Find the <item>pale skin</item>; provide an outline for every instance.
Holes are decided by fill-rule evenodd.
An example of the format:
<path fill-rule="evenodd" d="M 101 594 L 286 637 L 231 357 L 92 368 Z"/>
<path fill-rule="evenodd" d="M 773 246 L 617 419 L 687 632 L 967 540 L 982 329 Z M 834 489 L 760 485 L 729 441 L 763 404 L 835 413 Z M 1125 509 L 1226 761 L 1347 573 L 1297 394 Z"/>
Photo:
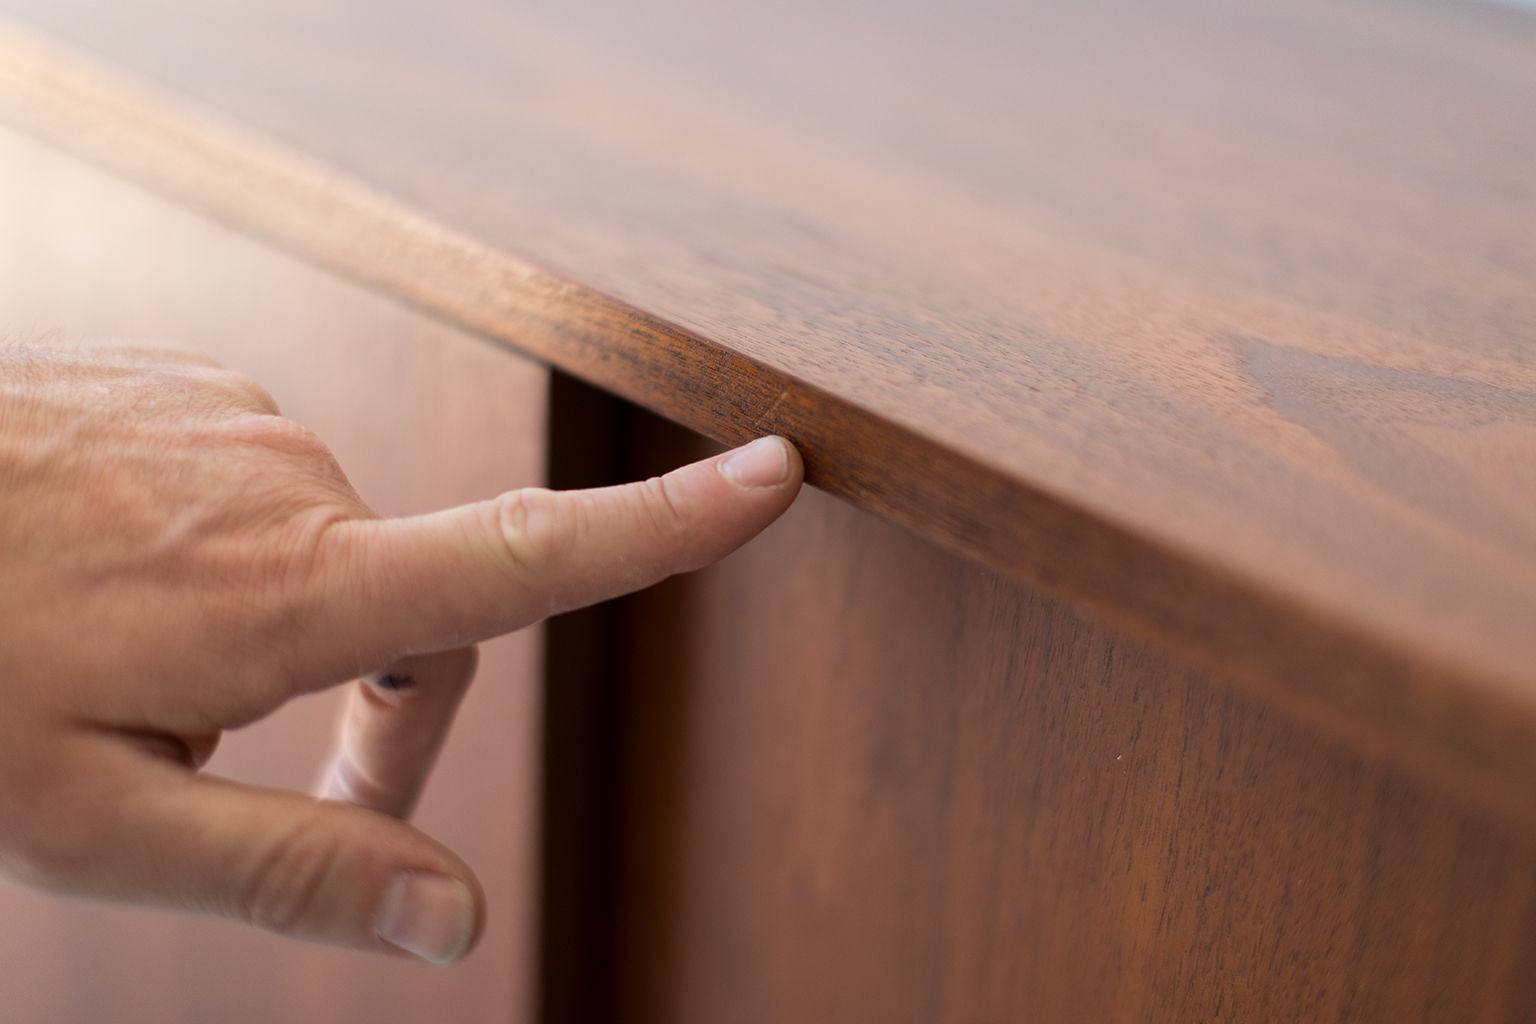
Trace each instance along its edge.
<path fill-rule="evenodd" d="M 382 519 L 363 504 L 322 442 L 286 419 L 260 385 L 188 353 L 115 344 L 86 346 L 0 345 L 0 671 L 7 706 L 0 716 L 0 875 L 63 893 L 195 910 L 229 917 L 293 937 L 450 963 L 470 950 L 488 910 L 473 871 L 451 851 L 406 822 L 475 668 L 474 643 L 713 562 L 754 536 L 791 505 L 803 468 L 793 446 L 773 437 L 642 483 L 585 492 L 512 491 L 479 503 L 410 519 Z M 250 788 L 202 772 L 222 732 L 261 719 L 295 696 L 342 684 L 352 687 L 337 745 L 315 795 Z"/>

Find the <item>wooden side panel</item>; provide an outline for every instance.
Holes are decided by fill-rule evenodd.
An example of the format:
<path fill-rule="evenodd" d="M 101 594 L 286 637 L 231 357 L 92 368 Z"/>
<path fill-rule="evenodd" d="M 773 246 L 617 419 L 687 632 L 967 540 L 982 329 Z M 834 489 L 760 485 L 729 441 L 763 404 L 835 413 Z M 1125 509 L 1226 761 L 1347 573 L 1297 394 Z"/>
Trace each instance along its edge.
<path fill-rule="evenodd" d="M 759 541 L 720 565 L 629 601 L 623 627 L 632 673 L 624 680 L 622 1012 L 624 1020 L 666 1022 L 881 1021 L 1521 1021 L 1536 1015 L 1536 852 L 1528 840 L 1351 753 L 1139 641 L 812 491 Z"/>
<path fill-rule="evenodd" d="M 542 479 L 545 373 L 482 342 L 444 329 L 12 135 L 0 133 L 0 337 L 116 335 L 179 343 L 205 350 L 266 383 L 288 414 L 329 442 L 364 497 L 385 513 L 410 513 L 481 497 Z M 529 1013 L 532 987 L 539 641 L 532 632 L 487 645 L 480 675 L 418 816 L 418 823 L 462 852 L 486 883 L 492 917 L 483 945 L 464 965 L 443 969 L 292 943 L 229 925 L 178 915 L 72 903 L 0 885 L 0 1015 L 8 1024 L 268 1022 L 280 1020 L 384 1022 L 517 1020 Z M 299 701 L 272 720 L 227 737 L 209 770 L 249 780 L 302 789 L 311 783 L 334 724 L 337 694 Z"/>

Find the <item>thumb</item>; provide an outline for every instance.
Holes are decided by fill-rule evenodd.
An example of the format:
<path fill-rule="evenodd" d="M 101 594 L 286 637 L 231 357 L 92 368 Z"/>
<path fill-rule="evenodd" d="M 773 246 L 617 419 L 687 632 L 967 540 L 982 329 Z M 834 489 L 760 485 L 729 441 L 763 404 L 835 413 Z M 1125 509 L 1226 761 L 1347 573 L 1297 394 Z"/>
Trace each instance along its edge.
<path fill-rule="evenodd" d="M 483 891 L 470 868 L 448 849 L 407 824 L 379 812 L 194 774 L 105 737 L 94 737 L 107 748 L 94 750 L 95 778 L 115 778 L 112 788 L 76 794 L 73 821 L 92 823 L 73 832 L 52 851 L 36 881 L 82 895 L 198 911 L 228 917 L 287 936 L 363 950 L 404 953 L 441 965 L 461 958 L 479 938 L 485 916 Z"/>
<path fill-rule="evenodd" d="M 457 648 L 537 622 L 547 616 L 640 589 L 673 574 L 700 568 L 726 555 L 757 534 L 791 505 L 803 478 L 803 467 L 797 451 L 783 438 L 770 437 L 643 482 L 582 491 L 555 492 L 537 488 L 511 492 L 491 500 L 409 519 L 351 521 L 337 524 L 324 536 L 311 577 L 307 614 L 297 620 L 302 633 L 285 651 L 303 661 L 290 675 L 323 686 L 336 678 L 373 671 L 405 655 Z"/>

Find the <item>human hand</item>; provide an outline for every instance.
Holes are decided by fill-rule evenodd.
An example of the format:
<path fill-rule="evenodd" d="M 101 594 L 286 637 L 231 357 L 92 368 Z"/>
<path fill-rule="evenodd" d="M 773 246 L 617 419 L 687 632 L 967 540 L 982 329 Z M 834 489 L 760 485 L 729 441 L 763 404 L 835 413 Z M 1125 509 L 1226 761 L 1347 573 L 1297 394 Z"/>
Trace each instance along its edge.
<path fill-rule="evenodd" d="M 448 962 L 468 951 L 482 929 L 485 899 L 471 870 L 449 850 L 405 823 L 473 670 L 475 642 L 709 563 L 751 538 L 789 506 L 802 479 L 800 458 L 785 441 L 765 440 L 643 483 L 584 492 L 516 491 L 470 506 L 408 519 L 381 520 L 359 499 L 322 443 L 284 418 L 259 385 L 188 354 L 120 345 L 79 347 L 0 346 L 0 801 L 0 873 L 54 891 L 224 914 L 291 936 Z M 354 680 L 338 748 L 322 790 L 335 801 L 240 785 L 199 773 L 223 731 L 258 720 L 295 696 Z"/>

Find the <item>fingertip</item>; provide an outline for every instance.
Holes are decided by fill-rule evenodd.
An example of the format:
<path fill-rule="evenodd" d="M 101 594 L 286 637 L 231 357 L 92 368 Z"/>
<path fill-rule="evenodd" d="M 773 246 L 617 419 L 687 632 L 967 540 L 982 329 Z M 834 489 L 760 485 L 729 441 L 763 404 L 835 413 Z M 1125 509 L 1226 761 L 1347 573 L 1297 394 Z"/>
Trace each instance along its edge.
<path fill-rule="evenodd" d="M 772 435 L 757 439 L 720 457 L 717 463 L 720 472 L 728 482 L 742 489 L 775 489 L 798 484 L 803 474 L 803 463 L 796 448 L 783 437 Z"/>
<path fill-rule="evenodd" d="M 385 888 L 376 918 L 375 934 L 383 942 L 429 963 L 443 966 L 458 961 L 472 949 L 480 934 L 483 922 L 482 900 L 473 889 L 459 879 L 432 873 L 408 870 L 395 876 Z"/>

